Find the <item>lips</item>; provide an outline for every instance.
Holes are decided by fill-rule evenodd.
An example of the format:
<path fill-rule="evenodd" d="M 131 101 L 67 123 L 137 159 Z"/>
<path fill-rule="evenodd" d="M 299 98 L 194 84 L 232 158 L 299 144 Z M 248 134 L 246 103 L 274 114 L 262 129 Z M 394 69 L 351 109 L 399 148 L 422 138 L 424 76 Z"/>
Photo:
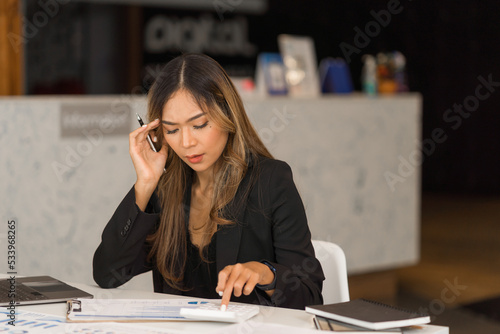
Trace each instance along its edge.
<path fill-rule="evenodd" d="M 186 157 L 190 163 L 194 163 L 193 164 L 201 162 L 203 158 L 203 154 L 199 154 L 201 155 L 192 155 L 186 156 Z"/>

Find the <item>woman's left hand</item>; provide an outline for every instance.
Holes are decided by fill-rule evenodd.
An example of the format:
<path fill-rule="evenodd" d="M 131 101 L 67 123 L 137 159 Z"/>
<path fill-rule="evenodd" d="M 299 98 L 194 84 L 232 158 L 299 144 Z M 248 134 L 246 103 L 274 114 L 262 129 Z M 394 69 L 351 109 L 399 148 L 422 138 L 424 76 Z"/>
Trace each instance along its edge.
<path fill-rule="evenodd" d="M 223 292 L 221 304 L 221 311 L 226 309 L 232 294 L 239 298 L 243 294 L 248 295 L 255 289 L 256 284 L 265 285 L 272 283 L 274 279 L 274 274 L 268 266 L 256 261 L 250 261 L 252 262 L 240 263 L 227 266 L 218 273 L 218 283 L 216 290 L 218 293 Z M 272 295 L 273 290 L 267 291 L 269 295 Z"/>

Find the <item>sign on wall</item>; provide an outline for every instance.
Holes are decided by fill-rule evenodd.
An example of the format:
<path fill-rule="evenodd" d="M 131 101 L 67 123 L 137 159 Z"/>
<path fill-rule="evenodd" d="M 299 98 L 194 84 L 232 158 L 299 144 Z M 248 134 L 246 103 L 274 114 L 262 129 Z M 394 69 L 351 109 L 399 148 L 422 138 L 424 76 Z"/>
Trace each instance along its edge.
<path fill-rule="evenodd" d="M 143 85 L 147 88 L 152 83 L 164 64 L 176 56 L 185 53 L 201 53 L 209 55 L 221 63 L 230 76 L 250 77 L 254 75 L 257 57 L 258 53 L 261 51 L 256 40 L 252 40 L 250 33 L 255 25 L 255 19 L 259 16 L 236 14 L 232 12 L 223 12 L 214 10 L 202 11 L 143 7 Z"/>

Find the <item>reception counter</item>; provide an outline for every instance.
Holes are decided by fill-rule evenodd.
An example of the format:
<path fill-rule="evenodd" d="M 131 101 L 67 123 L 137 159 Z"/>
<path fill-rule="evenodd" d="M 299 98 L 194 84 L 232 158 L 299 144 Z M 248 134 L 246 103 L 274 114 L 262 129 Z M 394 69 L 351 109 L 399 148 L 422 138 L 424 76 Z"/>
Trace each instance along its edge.
<path fill-rule="evenodd" d="M 275 158 L 287 161 L 292 167 L 295 181 L 304 201 L 313 238 L 335 242 L 343 248 L 346 254 L 349 274 L 363 273 L 414 264 L 419 258 L 419 240 L 420 174 L 419 147 L 421 123 L 421 95 L 411 94 L 372 98 L 360 95 L 334 96 L 315 99 L 292 99 L 284 97 L 260 99 L 248 97 L 244 100 L 250 119 Z M 86 97 L 42 97 L 0 98 L 0 164 L 1 214 L 0 239 L 7 239 L 7 221 L 16 221 L 17 268 L 19 275 L 49 274 L 73 282 L 91 283 L 91 260 L 103 229 L 120 201 L 135 181 L 135 173 L 128 152 L 128 133 L 138 126 L 134 112 L 146 116 L 146 101 L 144 97 L 118 96 Z M 141 284 L 151 284 L 149 275 Z M 8 272 L 3 266 L 0 272 Z"/>

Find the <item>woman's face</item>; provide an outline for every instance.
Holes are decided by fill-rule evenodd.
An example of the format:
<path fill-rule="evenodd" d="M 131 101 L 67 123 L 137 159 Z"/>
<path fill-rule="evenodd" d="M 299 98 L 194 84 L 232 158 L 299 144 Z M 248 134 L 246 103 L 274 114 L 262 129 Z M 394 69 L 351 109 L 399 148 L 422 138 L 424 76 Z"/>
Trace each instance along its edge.
<path fill-rule="evenodd" d="M 167 143 L 180 158 L 194 170 L 198 173 L 212 172 L 214 164 L 220 157 L 226 145 L 228 138 L 228 133 L 216 125 L 198 105 L 190 93 L 182 89 L 175 93 L 164 106 L 162 114 L 162 124 L 165 138 Z"/>

